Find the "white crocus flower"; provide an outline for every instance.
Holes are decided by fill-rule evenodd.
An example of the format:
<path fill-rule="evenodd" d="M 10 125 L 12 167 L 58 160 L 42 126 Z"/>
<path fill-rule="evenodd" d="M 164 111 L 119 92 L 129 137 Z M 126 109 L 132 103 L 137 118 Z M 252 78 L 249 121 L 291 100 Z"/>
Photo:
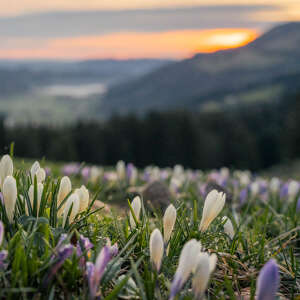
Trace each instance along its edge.
<path fill-rule="evenodd" d="M 8 155 L 4 155 L 1 160 L 0 163 L 0 185 L 2 189 L 2 187 L 4 183 L 4 181 L 7 176 L 12 176 L 13 174 L 13 162 L 10 156 Z"/>
<path fill-rule="evenodd" d="M 130 185 L 135 185 L 138 178 L 138 172 L 137 168 L 134 167 L 132 170 L 132 172 L 130 180 Z"/>
<path fill-rule="evenodd" d="M 78 196 L 75 192 L 68 197 L 68 198 L 65 205 L 63 215 L 63 226 L 64 228 L 67 218 L 68 214 L 72 204 L 74 204 L 73 205 L 69 218 L 69 224 L 71 224 L 74 220 L 79 211 L 80 203 L 80 201 Z"/>
<path fill-rule="evenodd" d="M 65 176 L 61 179 L 61 180 L 59 189 L 57 197 L 57 207 L 59 207 L 62 202 L 67 196 L 71 191 L 72 189 L 72 185 L 70 180 L 69 177 Z M 64 204 L 60 209 L 59 211 L 59 215 L 61 215 L 62 214 L 64 209 L 65 203 Z"/>
<path fill-rule="evenodd" d="M 121 180 L 125 179 L 126 175 L 126 167 L 124 161 L 118 161 L 116 165 L 116 170 L 118 177 L 119 180 Z"/>
<path fill-rule="evenodd" d="M 14 214 L 16 201 L 17 199 L 17 191 L 16 180 L 11 176 L 7 176 L 4 180 L 2 191 L 3 195 L 6 212 L 9 222 L 12 223 L 13 221 Z"/>
<path fill-rule="evenodd" d="M 199 229 L 203 232 L 207 230 L 212 221 L 216 218 L 223 208 L 225 204 L 226 194 L 222 192 L 218 192 L 217 190 L 212 190 L 207 196 L 205 201 L 203 210 L 202 217 Z"/>
<path fill-rule="evenodd" d="M 259 192 L 260 187 L 258 182 L 256 181 L 254 182 L 250 185 L 251 196 L 252 195 L 253 197 L 257 196 L 257 195 Z"/>
<path fill-rule="evenodd" d="M 156 229 L 151 233 L 150 240 L 150 259 L 153 264 L 154 265 L 157 272 L 159 272 L 163 255 L 164 251 L 164 245 L 163 238 L 161 232 L 157 229 Z"/>
<path fill-rule="evenodd" d="M 164 242 L 167 243 L 169 242 L 176 220 L 176 217 L 177 213 L 175 208 L 171 203 L 166 210 L 163 219 L 164 237 Z"/>
<path fill-rule="evenodd" d="M 226 216 L 225 215 L 222 219 L 222 223 L 223 222 L 225 221 L 224 226 L 224 231 L 232 240 L 233 238 L 235 233 L 234 230 L 233 225 L 230 219 Z"/>
<path fill-rule="evenodd" d="M 275 194 L 276 193 L 279 191 L 280 186 L 280 182 L 279 178 L 275 177 L 273 177 L 270 182 L 269 185 L 271 192 Z"/>
<path fill-rule="evenodd" d="M 37 212 L 39 212 L 40 204 L 43 192 L 43 184 L 39 182 L 37 186 Z M 29 197 L 32 209 L 33 209 L 34 199 L 34 185 L 31 185 L 28 192 Z"/>
<path fill-rule="evenodd" d="M 102 174 L 103 172 L 103 170 L 95 166 L 92 166 L 90 170 L 90 181 L 94 184 L 95 184 Z"/>
<path fill-rule="evenodd" d="M 293 180 L 289 183 L 288 188 L 288 197 L 289 201 L 293 201 L 293 200 L 297 194 L 299 190 L 299 183 L 296 181 Z"/>
<path fill-rule="evenodd" d="M 46 173 L 44 169 L 40 167 L 40 165 L 38 161 L 35 161 L 31 168 L 30 172 L 31 176 L 32 182 L 34 182 L 35 175 L 37 178 L 37 182 L 40 183 L 44 182 L 46 177 Z"/>
<path fill-rule="evenodd" d="M 175 296 L 180 290 L 188 278 L 195 267 L 195 261 L 197 258 L 199 254 L 201 249 L 201 245 L 200 242 L 199 242 L 194 239 L 192 239 L 185 244 L 182 250 L 179 258 L 179 262 L 171 287 L 170 299 L 173 299 Z"/>
<path fill-rule="evenodd" d="M 46 177 L 46 173 L 44 169 L 43 168 L 39 168 L 37 172 L 36 171 L 37 182 L 39 183 L 43 183 L 45 181 Z"/>
<path fill-rule="evenodd" d="M 83 184 L 80 188 L 75 190 L 75 192 L 78 196 L 80 201 L 80 205 L 79 212 L 83 212 L 84 211 L 88 208 L 89 202 L 89 193 L 87 189 Z"/>
<path fill-rule="evenodd" d="M 246 186 L 249 185 L 250 181 L 251 181 L 249 173 L 246 171 L 244 172 L 240 172 L 239 175 L 239 179 L 242 186 Z"/>
<path fill-rule="evenodd" d="M 141 200 L 139 196 L 136 196 L 131 203 L 132 208 L 134 213 L 137 220 L 139 220 L 141 208 Z M 135 220 L 134 219 L 130 211 L 129 219 L 131 228 L 135 228 L 136 226 Z"/>
<path fill-rule="evenodd" d="M 217 256 L 214 254 L 210 255 L 207 253 L 203 253 L 203 252 L 198 255 L 198 256 L 196 260 L 196 264 L 195 273 L 193 277 L 192 284 L 193 293 L 194 293 L 196 299 L 201 299 L 201 298 L 207 287 L 211 273 L 214 271 L 216 264 L 217 260 Z"/>

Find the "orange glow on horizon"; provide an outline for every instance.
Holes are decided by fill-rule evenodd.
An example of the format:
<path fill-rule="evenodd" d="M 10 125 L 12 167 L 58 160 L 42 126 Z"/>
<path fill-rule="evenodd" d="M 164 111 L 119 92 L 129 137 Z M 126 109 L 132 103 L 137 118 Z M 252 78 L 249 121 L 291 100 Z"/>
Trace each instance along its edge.
<path fill-rule="evenodd" d="M 258 37 L 259 33 L 254 30 L 245 28 L 235 29 L 225 29 L 197 30 L 184 30 L 160 32 L 126 32 L 114 33 L 97 36 L 85 36 L 70 38 L 58 38 L 48 40 L 40 46 L 25 47 L 0 49 L 0 58 L 21 59 L 35 59 L 68 59 L 109 58 L 123 59 L 136 58 L 170 58 L 179 59 L 186 58 L 196 53 L 201 52 L 206 53 L 244 46 Z"/>

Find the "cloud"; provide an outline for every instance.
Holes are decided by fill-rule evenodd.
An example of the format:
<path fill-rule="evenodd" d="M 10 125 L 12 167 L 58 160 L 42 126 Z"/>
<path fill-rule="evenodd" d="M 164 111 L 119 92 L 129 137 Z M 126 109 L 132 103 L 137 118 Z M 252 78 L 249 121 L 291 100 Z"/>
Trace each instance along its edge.
<path fill-rule="evenodd" d="M 167 7 L 178 7 L 214 5 L 242 5 L 249 6 L 250 2 L 253 5 L 262 5 L 262 3 L 270 5 L 290 6 L 288 5 L 298 4 L 299 0 L 267 0 L 263 1 L 259 0 L 184 0 L 110 0 L 77 0 L 73 1 L 67 0 L 9 0 L 0 0 L 0 6 L 6 9 L 1 9 L 0 15 L 18 15 L 26 13 L 53 11 L 64 11 L 77 10 L 81 11 L 86 10 L 100 10 L 109 9 L 113 10 L 130 9 L 149 9 Z"/>
<path fill-rule="evenodd" d="M 9 58 L 14 59 L 29 58 L 27 59 L 38 58 L 81 59 L 88 58 L 116 58 L 120 59 L 139 58 L 171 58 L 178 59 L 185 58 L 199 52 L 210 52 L 244 45 L 257 37 L 258 33 L 250 29 L 214 29 L 210 30 L 187 30 L 139 33 L 135 32 L 126 32 L 109 34 L 98 36 L 88 36 L 65 38 L 57 38 L 48 40 L 46 44 L 42 45 L 36 45 L 30 48 L 26 47 L 9 48 L 0 48 L 0 58 Z"/>
<path fill-rule="evenodd" d="M 250 28 L 263 29 L 271 24 L 266 20 L 256 20 L 254 15 L 266 11 L 274 10 L 274 6 L 242 5 L 232 5 L 230 6 L 203 6 L 179 8 L 136 10 L 110 11 L 70 11 L 39 13 L 23 15 L 12 17 L 4 17 L 0 18 L 0 37 L 19 38 L 38 38 L 42 39 L 49 38 L 72 37 L 86 35 L 94 35 L 125 31 L 146 32 L 155 32 L 173 30 L 200 29 L 225 28 L 235 28 L 245 27 Z"/>

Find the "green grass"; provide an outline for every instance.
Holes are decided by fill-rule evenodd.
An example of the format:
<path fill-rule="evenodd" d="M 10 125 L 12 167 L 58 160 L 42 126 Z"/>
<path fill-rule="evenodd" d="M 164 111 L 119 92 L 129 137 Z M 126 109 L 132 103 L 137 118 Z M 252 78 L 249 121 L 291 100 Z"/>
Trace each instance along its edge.
<path fill-rule="evenodd" d="M 289 299 L 299 295 L 299 245 L 300 214 L 296 209 L 298 194 L 289 201 L 280 197 L 279 192 L 273 193 L 269 192 L 266 200 L 260 195 L 248 195 L 244 205 L 240 205 L 239 193 L 243 187 L 233 183 L 240 178 L 233 172 L 227 180 L 226 189 L 234 194 L 232 201 L 227 200 L 223 209 L 205 232 L 199 230 L 205 198 L 199 191 L 199 184 L 209 181 L 209 173 L 198 174 L 195 180 L 188 180 L 187 173 L 177 174 L 172 171 L 170 176 L 182 177 L 182 183 L 177 194 L 173 194 L 171 202 L 175 207 L 177 212 L 176 222 L 168 245 L 169 249 L 168 255 L 164 254 L 160 271 L 156 272 L 150 260 L 149 241 L 151 232 L 157 227 L 163 234 L 163 219 L 164 209 L 157 208 L 153 211 L 142 200 L 141 216 L 135 218 L 136 224 L 135 228 L 131 227 L 129 221 L 129 212 L 134 210 L 127 203 L 128 199 L 132 200 L 134 194 L 128 191 L 130 187 L 126 179 L 107 182 L 100 178 L 96 184 L 84 182 L 79 176 L 71 178 L 77 187 L 83 183 L 88 186 L 90 193 L 90 204 L 89 209 L 80 213 L 72 223 L 67 221 L 66 226 L 62 226 L 62 219 L 58 214 L 57 196 L 60 184 L 59 175 L 61 165 L 41 161 L 41 166 L 51 166 L 52 174 L 44 183 L 44 189 L 39 212 L 37 208 L 37 182 L 33 182 L 35 189 L 33 205 L 27 215 L 25 205 L 31 206 L 27 191 L 32 183 L 26 172 L 33 161 L 16 160 L 14 175 L 17 181 L 18 197 L 13 223 L 7 221 L 3 205 L 0 216 L 5 226 L 5 238 L 0 250 L 7 250 L 6 268 L 0 271 L 0 298 L 45 299 L 86 299 L 91 296 L 84 262 L 94 262 L 109 238 L 112 244 L 117 243 L 119 250 L 117 255 L 112 257 L 105 270 L 97 290 L 103 299 L 168 299 L 172 282 L 184 244 L 193 239 L 201 242 L 202 251 L 216 254 L 218 258 L 216 270 L 212 273 L 206 292 L 206 299 L 239 299 L 243 296 L 254 300 L 258 273 L 270 258 L 276 259 L 280 272 L 280 286 L 279 293 Z M 73 252 L 62 263 L 60 267 L 56 269 L 59 258 L 58 240 L 64 233 L 68 234 L 62 245 L 74 247 Z M 123 198 L 123 205 L 108 211 L 93 211 L 93 202 L 96 198 L 108 204 L 118 203 Z M 176 299 L 194 299 L 191 287 L 192 274 L 178 294 Z M 80 246 L 80 235 L 87 237 L 93 244 L 93 248 L 85 251 L 78 257 L 75 248 Z M 229 216 L 234 227 L 234 235 L 232 239 L 224 232 L 222 216 Z M 142 179 L 138 179 L 135 186 L 142 186 L 146 184 Z"/>

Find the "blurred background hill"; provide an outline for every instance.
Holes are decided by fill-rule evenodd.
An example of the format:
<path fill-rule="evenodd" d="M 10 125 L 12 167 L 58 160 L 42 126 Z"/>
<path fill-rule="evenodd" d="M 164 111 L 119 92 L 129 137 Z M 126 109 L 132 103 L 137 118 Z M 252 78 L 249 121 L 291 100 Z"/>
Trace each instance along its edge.
<path fill-rule="evenodd" d="M 272 101 L 294 85 L 299 85 L 300 65 L 300 53 L 299 49 L 300 41 L 300 23 L 290 23 L 276 27 L 246 46 L 232 50 L 220 51 L 210 54 L 197 54 L 192 58 L 164 66 L 132 82 L 119 85 L 110 89 L 102 102 L 103 109 L 108 114 L 112 112 L 125 113 L 132 112 L 143 113 L 149 110 L 164 110 L 180 108 L 195 110 L 216 109 L 241 105 L 245 103 L 265 101 Z"/>

